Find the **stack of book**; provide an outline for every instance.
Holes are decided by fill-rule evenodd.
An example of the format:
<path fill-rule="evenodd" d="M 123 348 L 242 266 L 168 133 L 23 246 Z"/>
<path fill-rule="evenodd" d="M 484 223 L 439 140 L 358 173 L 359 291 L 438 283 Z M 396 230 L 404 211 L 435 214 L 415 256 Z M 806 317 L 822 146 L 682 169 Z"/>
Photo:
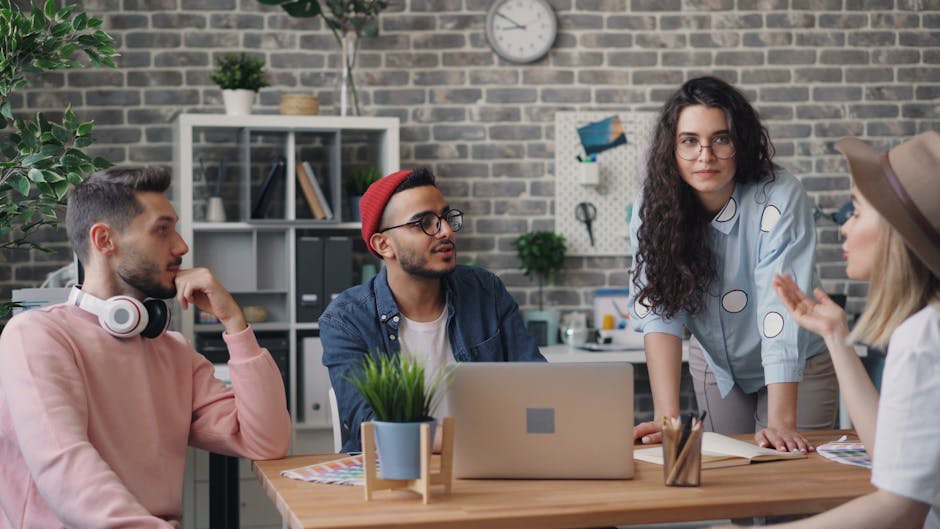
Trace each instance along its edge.
<path fill-rule="evenodd" d="M 307 203 L 315 219 L 332 219 L 334 216 L 333 211 L 313 170 L 309 162 L 303 161 L 296 164 L 296 176 Z"/>

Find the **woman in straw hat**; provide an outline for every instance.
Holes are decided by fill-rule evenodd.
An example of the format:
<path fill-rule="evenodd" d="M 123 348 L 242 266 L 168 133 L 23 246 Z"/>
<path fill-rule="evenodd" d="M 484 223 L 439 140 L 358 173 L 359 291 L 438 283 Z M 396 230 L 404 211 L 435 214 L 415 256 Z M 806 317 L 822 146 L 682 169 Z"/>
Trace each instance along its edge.
<path fill-rule="evenodd" d="M 879 490 L 823 514 L 780 527 L 805 528 L 816 527 L 940 529 L 940 371 L 940 172 L 940 134 L 928 131 L 900 145 L 883 155 L 856 138 L 844 138 L 835 145 L 848 159 L 854 182 L 853 194 L 854 216 L 842 226 L 848 277 L 871 282 L 865 310 L 851 334 L 844 311 L 818 289 L 813 299 L 804 294 L 789 277 L 777 276 L 773 285 L 798 324 L 823 336 L 828 345 L 854 426 L 873 461 L 872 482 Z M 851 345 L 855 340 L 888 348 L 880 399 Z"/>

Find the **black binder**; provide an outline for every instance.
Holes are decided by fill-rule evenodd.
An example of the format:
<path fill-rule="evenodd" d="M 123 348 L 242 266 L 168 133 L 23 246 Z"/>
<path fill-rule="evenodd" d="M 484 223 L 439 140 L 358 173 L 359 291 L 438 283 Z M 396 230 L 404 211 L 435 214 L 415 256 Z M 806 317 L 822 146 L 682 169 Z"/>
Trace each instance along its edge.
<path fill-rule="evenodd" d="M 337 296 L 345 290 L 352 286 L 353 277 L 352 262 L 352 239 L 344 237 L 331 237 L 325 240 L 324 253 L 324 259 L 322 267 L 323 273 L 324 309 Z"/>
<path fill-rule="evenodd" d="M 282 156 L 273 163 L 269 169 L 267 174 L 260 187 L 255 201 L 252 210 L 250 218 L 265 218 L 269 204 L 274 194 L 273 189 L 277 181 L 284 179 L 278 178 L 278 174 L 284 172 L 285 160 Z"/>
<path fill-rule="evenodd" d="M 296 309 L 298 322 L 316 322 L 326 306 L 324 299 L 323 283 L 324 279 L 324 239 L 315 237 L 302 237 L 297 240 L 296 255 Z M 346 263 L 345 267 L 350 269 L 350 264 Z"/>

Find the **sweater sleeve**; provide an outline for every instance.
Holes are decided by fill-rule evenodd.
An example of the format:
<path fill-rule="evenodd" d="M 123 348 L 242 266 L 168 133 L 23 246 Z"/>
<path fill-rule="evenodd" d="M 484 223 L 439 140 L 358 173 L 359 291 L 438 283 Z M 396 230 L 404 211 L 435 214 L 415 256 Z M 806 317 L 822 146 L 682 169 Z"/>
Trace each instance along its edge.
<path fill-rule="evenodd" d="M 230 389 L 214 377 L 214 366 L 199 354 L 193 354 L 193 418 L 189 444 L 218 453 L 241 456 L 253 459 L 276 459 L 286 455 L 290 445 L 291 427 L 283 381 L 279 370 L 269 352 L 259 345 L 252 330 L 248 327 L 240 333 L 222 335 L 230 352 L 229 367 L 233 385 Z"/>
<path fill-rule="evenodd" d="M 83 387 L 83 379 L 74 355 L 80 346 L 53 322 L 53 315 L 35 309 L 12 319 L 0 337 L 0 397 L 5 396 L 19 450 L 38 491 L 60 523 L 67 527 L 86 528 L 136 527 L 144 528 L 171 527 L 170 523 L 151 515 L 130 492 L 92 444 L 87 431 L 88 417 L 90 412 Z"/>

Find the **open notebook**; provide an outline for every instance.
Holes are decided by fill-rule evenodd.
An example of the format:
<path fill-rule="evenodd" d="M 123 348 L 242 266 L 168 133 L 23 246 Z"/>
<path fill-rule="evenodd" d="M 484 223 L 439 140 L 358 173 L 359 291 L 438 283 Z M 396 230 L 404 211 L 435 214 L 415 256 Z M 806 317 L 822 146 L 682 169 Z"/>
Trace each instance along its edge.
<path fill-rule="evenodd" d="M 762 448 L 752 443 L 736 439 L 712 432 L 704 432 L 702 442 L 702 469 L 745 465 L 755 462 L 805 458 L 807 454 L 800 452 L 782 452 L 772 449 Z M 634 450 L 634 459 L 660 465 L 663 465 L 663 451 L 661 446 L 652 447 Z"/>

